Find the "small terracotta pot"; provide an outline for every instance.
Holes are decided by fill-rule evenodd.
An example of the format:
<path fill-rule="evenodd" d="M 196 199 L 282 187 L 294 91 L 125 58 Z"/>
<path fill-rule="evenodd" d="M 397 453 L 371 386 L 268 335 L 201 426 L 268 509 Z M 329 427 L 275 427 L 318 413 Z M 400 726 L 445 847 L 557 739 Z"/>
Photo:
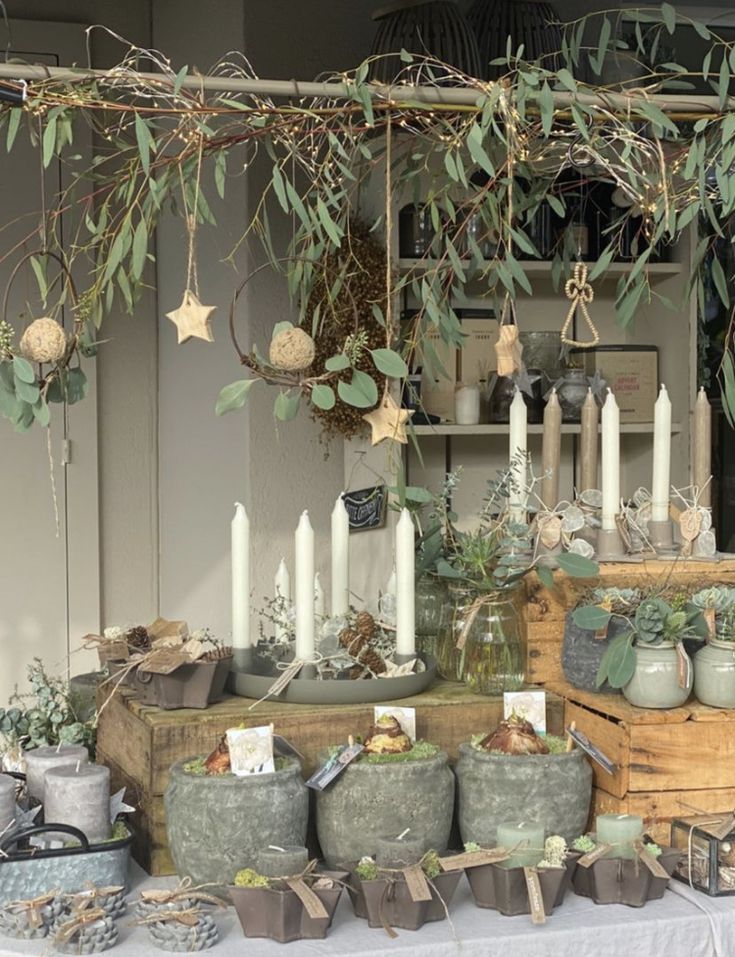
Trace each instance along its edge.
<path fill-rule="evenodd" d="M 574 892 L 579 895 L 592 898 L 596 904 L 606 904 L 619 903 L 634 907 L 643 907 L 647 901 L 661 899 L 668 885 L 668 879 L 654 877 L 645 865 L 640 861 L 620 858 L 604 858 L 592 864 L 589 868 L 577 867 L 573 879 Z M 670 876 L 683 855 L 680 850 L 668 847 L 663 849 L 658 861 Z"/>
<path fill-rule="evenodd" d="M 446 919 L 448 909 L 461 877 L 461 871 L 441 873 L 430 882 L 432 897 L 430 901 L 413 901 L 404 880 L 400 878 L 394 882 L 383 879 L 368 881 L 361 880 L 353 871 L 350 876 L 348 891 L 356 917 L 367 919 L 371 928 L 391 927 L 408 930 L 418 930 L 426 923 Z"/>
<path fill-rule="evenodd" d="M 505 916 L 515 916 L 531 913 L 523 867 L 506 868 L 494 863 L 467 869 L 466 873 L 475 902 L 478 907 L 495 909 Z M 561 905 L 569 888 L 579 854 L 567 857 L 566 867 L 560 868 L 540 868 L 538 873 L 545 914 L 551 914 L 556 907 Z"/>
<path fill-rule="evenodd" d="M 131 675 L 131 685 L 138 694 L 143 704 L 156 706 L 166 710 L 185 708 L 204 709 L 222 698 L 232 659 L 232 655 L 212 662 L 200 662 L 182 665 L 170 674 L 165 675 L 137 670 Z"/>
<path fill-rule="evenodd" d="M 324 939 L 332 923 L 342 891 L 342 884 L 348 876 L 346 872 L 324 871 L 318 875 L 332 878 L 337 882 L 333 888 L 311 887 L 324 906 L 328 914 L 326 918 L 311 918 L 303 904 L 292 889 L 259 888 L 229 886 L 228 890 L 246 938 L 267 938 L 283 943 L 299 940 Z"/>

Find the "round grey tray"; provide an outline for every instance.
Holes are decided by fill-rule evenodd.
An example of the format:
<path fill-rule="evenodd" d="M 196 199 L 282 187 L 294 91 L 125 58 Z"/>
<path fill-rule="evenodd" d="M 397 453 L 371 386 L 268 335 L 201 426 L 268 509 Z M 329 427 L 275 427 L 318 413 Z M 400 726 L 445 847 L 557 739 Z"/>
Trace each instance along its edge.
<path fill-rule="evenodd" d="M 284 692 L 270 696 L 269 700 L 299 704 L 362 704 L 407 698 L 425 691 L 436 678 L 436 662 L 427 655 L 419 655 L 427 667 L 422 672 L 401 677 L 351 680 L 332 679 L 322 680 L 298 676 L 291 681 Z M 228 684 L 228 690 L 235 695 L 258 700 L 264 697 L 280 673 L 258 674 L 243 670 L 233 664 Z"/>

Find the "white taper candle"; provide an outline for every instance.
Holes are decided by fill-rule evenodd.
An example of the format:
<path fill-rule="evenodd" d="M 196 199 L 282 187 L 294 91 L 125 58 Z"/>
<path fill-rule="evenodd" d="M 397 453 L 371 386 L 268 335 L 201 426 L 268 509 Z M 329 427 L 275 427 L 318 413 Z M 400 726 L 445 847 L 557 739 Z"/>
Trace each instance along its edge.
<path fill-rule="evenodd" d="M 249 541 L 250 536 L 249 521 L 245 508 L 237 501 L 231 527 L 232 644 L 233 649 L 241 650 L 250 648 L 250 615 L 249 602 L 250 592 Z"/>
<path fill-rule="evenodd" d="M 332 617 L 345 615 L 349 610 L 349 516 L 341 494 L 335 503 L 331 517 L 331 613 Z"/>
<path fill-rule="evenodd" d="M 619 409 L 612 391 L 608 391 L 607 397 L 602 409 L 602 454 L 601 458 L 602 470 L 602 510 L 601 523 L 603 531 L 612 531 L 617 529 L 616 519 L 620 508 L 620 452 Z"/>
<path fill-rule="evenodd" d="M 511 465 L 511 479 L 514 487 L 509 496 L 509 508 L 511 517 L 514 521 L 523 522 L 526 506 L 527 463 L 526 459 L 527 445 L 527 412 L 526 405 L 520 390 L 516 389 L 510 408 L 509 458 Z"/>
<path fill-rule="evenodd" d="M 403 508 L 396 528 L 395 544 L 396 566 L 396 650 L 398 655 L 411 656 L 415 654 L 415 543 L 414 524 L 408 509 Z"/>
<path fill-rule="evenodd" d="M 314 656 L 315 608 L 314 579 L 315 572 L 314 541 L 314 532 L 309 519 L 308 512 L 303 511 L 295 535 L 295 655 L 297 659 L 309 660 Z"/>
<path fill-rule="evenodd" d="M 665 385 L 661 384 L 659 395 L 654 407 L 654 431 L 652 485 L 652 506 L 651 517 L 652 521 L 661 522 L 669 519 L 670 482 L 671 430 L 672 407 Z"/>

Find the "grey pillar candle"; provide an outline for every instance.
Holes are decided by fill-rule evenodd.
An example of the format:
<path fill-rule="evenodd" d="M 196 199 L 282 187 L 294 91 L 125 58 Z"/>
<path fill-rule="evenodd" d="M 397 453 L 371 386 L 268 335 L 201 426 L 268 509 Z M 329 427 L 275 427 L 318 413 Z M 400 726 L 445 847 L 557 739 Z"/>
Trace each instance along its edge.
<path fill-rule="evenodd" d="M 16 781 L 11 777 L 4 774 L 0 774 L 0 836 L 8 833 L 15 819 L 16 809 Z"/>
<path fill-rule="evenodd" d="M 77 763 L 86 764 L 89 759 L 87 749 L 81 745 L 64 744 L 59 746 L 45 746 L 25 752 L 24 756 L 26 765 L 27 785 L 28 796 L 42 802 L 44 797 L 44 778 L 47 771 L 52 768 L 69 766 L 76 767 Z"/>
<path fill-rule="evenodd" d="M 84 832 L 91 844 L 109 839 L 111 833 L 110 810 L 110 770 L 106 767 L 94 764 L 83 764 L 79 766 L 54 768 L 46 772 L 44 792 L 44 819 L 46 823 L 71 825 Z"/>
<path fill-rule="evenodd" d="M 579 492 L 598 488 L 598 435 L 599 411 L 597 403 L 590 388 L 581 410 L 580 460 L 581 461 Z"/>
<path fill-rule="evenodd" d="M 306 847 L 295 845 L 288 845 L 282 848 L 270 847 L 259 850 L 257 857 L 257 868 L 259 873 L 266 877 L 272 878 L 289 877 L 301 874 L 306 869 L 308 862 L 308 852 Z"/>
<path fill-rule="evenodd" d="M 418 863 L 425 853 L 424 843 L 421 839 L 391 838 L 380 838 L 378 842 L 376 852 L 376 862 L 379 867 L 389 869 L 400 869 Z"/>

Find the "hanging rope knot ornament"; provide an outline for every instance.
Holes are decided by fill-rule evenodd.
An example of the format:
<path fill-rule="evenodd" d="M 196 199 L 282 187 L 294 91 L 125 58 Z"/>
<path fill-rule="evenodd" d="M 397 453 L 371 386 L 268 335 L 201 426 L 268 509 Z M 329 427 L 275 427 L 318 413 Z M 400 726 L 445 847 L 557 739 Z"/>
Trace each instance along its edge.
<path fill-rule="evenodd" d="M 570 306 L 560 335 L 562 344 L 577 348 L 592 348 L 600 342 L 600 336 L 590 316 L 588 306 L 594 301 L 594 291 L 588 280 L 588 272 L 586 264 L 582 262 L 577 262 L 574 267 L 573 275 L 565 284 L 565 293 L 570 302 Z M 577 309 L 580 311 L 591 333 L 591 338 L 585 341 L 580 341 L 570 338 L 567 334 L 571 326 Z"/>

